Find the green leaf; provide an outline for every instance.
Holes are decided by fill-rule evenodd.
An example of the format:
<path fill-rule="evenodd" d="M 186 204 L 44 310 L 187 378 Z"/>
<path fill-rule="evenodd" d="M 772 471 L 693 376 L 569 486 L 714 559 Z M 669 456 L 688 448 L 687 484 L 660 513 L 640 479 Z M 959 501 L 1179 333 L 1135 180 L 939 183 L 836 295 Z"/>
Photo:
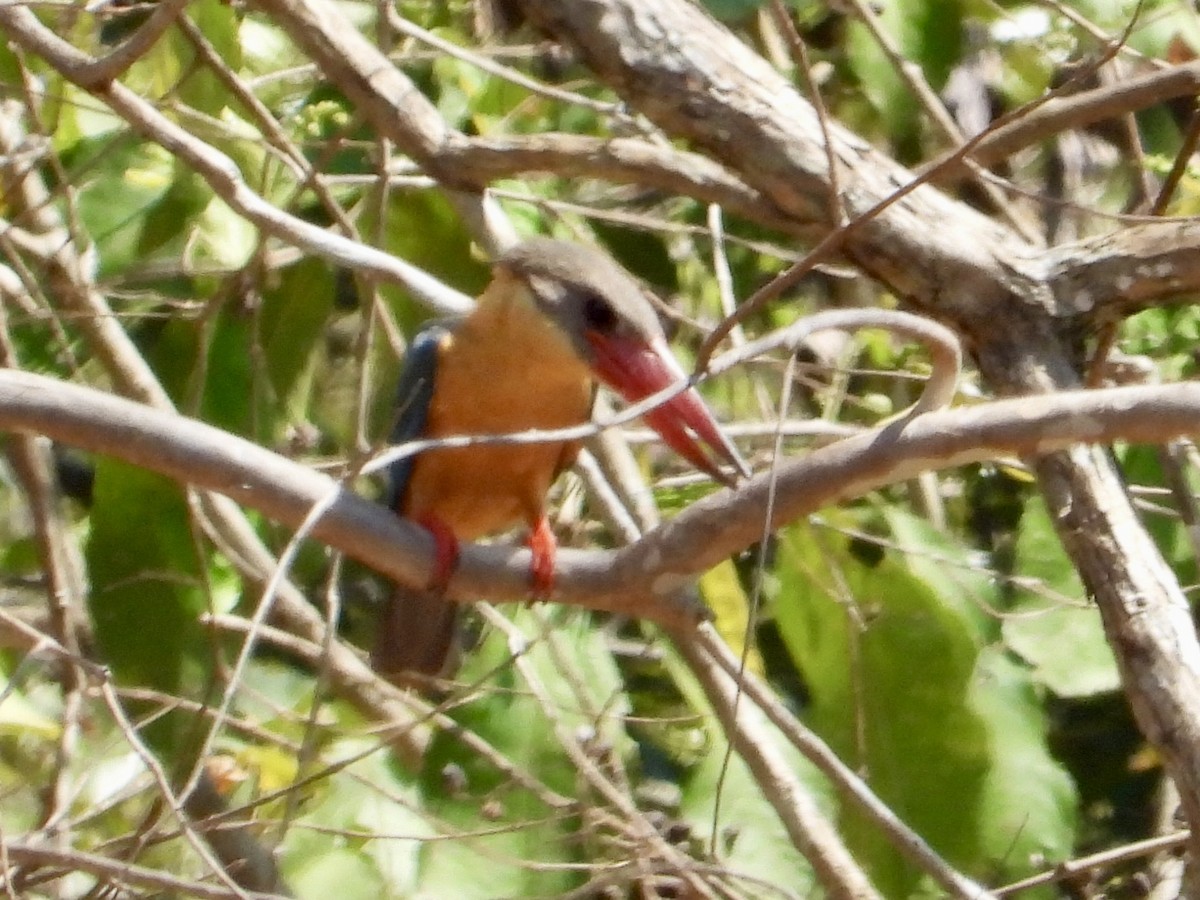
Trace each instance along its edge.
<path fill-rule="evenodd" d="M 700 587 L 703 600 L 713 613 L 715 626 L 723 639 L 739 656 L 746 647 L 749 618 L 749 602 L 738 578 L 737 571 L 732 560 L 726 560 L 701 576 Z M 762 674 L 762 661 L 755 649 L 751 648 L 748 664 L 751 671 Z"/>
<path fill-rule="evenodd" d="M 1027 791 L 1060 790 L 1066 776 L 1049 759 L 1040 729 L 1006 732 L 1006 722 L 1034 720 L 1041 715 L 1032 693 L 1009 690 L 1000 696 L 979 655 L 994 629 L 982 611 L 995 603 L 994 588 L 972 566 L 968 555 L 920 520 L 889 508 L 882 513 L 903 553 L 888 549 L 881 558 L 862 560 L 847 542 L 832 533 L 792 527 L 780 542 L 778 568 L 781 587 L 776 614 L 781 634 L 810 690 L 809 722 L 849 764 L 863 771 L 872 789 L 952 863 L 975 875 L 1018 874 L 1027 871 L 1028 859 L 1013 859 L 990 839 L 997 809 L 1022 809 Z M 919 877 L 872 825 L 848 809 L 842 822 L 847 839 L 886 896 L 903 896 L 916 888 Z M 1029 783 L 1003 777 L 1003 754 L 1018 753 L 1046 761 Z M 1057 847 L 1063 843 L 1061 821 L 1042 816 L 1025 839 L 1040 846 Z M 851 513 L 837 511 L 834 521 L 854 520 Z"/>
<path fill-rule="evenodd" d="M 165 190 L 147 205 L 141 225 L 136 258 L 128 262 L 134 263 L 159 258 L 175 260 L 188 249 L 188 243 L 195 230 L 194 219 L 200 215 L 212 198 L 212 192 L 200 176 L 178 163 L 173 163 L 168 174 L 169 181 Z"/>
<path fill-rule="evenodd" d="M 334 276 L 326 262 L 310 258 L 281 271 L 277 284 L 263 296 L 259 330 L 272 392 L 286 409 L 290 410 L 293 418 L 303 418 L 306 414 L 311 386 L 312 369 L 327 321 L 334 308 Z"/>
<path fill-rule="evenodd" d="M 1050 754 L 1046 745 L 1047 721 L 1028 671 L 993 645 L 982 649 L 968 700 L 985 725 L 993 748 L 992 763 L 985 778 L 980 806 L 981 844 L 986 859 L 1000 860 L 1005 879 L 1010 879 L 1043 871 L 1049 862 L 1066 859 L 1072 855 L 1077 819 L 1078 799 L 1074 784 L 1064 768 Z"/>
<path fill-rule="evenodd" d="M 147 354 L 154 360 L 156 372 L 178 406 L 185 410 L 197 409 L 199 417 L 209 423 L 241 435 L 254 436 L 261 425 L 253 420 L 258 386 L 253 361 L 252 342 L 255 338 L 251 319 L 231 302 L 205 319 L 174 318 L 154 336 L 154 344 Z"/>
<path fill-rule="evenodd" d="M 355 850 L 337 848 L 329 849 L 327 844 L 325 851 L 308 858 L 304 864 L 293 869 L 289 874 L 289 883 L 295 886 L 300 897 L 336 897 L 340 900 L 374 900 L 386 896 L 385 885 L 378 871 L 364 854 Z"/>
<path fill-rule="evenodd" d="M 0 83 L 11 88 L 17 88 L 21 83 L 21 69 L 16 56 L 6 42 L 0 45 Z"/>
<path fill-rule="evenodd" d="M 125 270 L 134 263 L 145 261 L 147 226 L 155 210 L 175 189 L 176 165 L 164 151 L 154 145 L 119 143 L 111 146 L 106 141 L 78 144 L 73 158 L 77 167 L 90 175 L 86 178 L 79 176 L 84 185 L 78 192 L 78 210 L 87 232 L 95 242 L 99 257 L 101 278 Z"/>
<path fill-rule="evenodd" d="M 102 658 L 111 667 L 119 684 L 152 688 L 171 694 L 194 694 L 207 685 L 211 664 L 211 645 L 197 618 L 208 606 L 187 505 L 180 486 L 164 478 L 104 457 L 97 461 L 90 532 L 85 550 L 91 586 L 88 605 Z M 160 746 L 173 740 L 172 725 L 159 721 L 150 736 Z"/>
<path fill-rule="evenodd" d="M 1010 613 L 1004 618 L 1003 635 L 1006 645 L 1032 667 L 1033 677 L 1061 697 L 1087 697 L 1116 690 L 1121 686 L 1115 660 L 1105 637 L 1098 610 L 1089 602 L 1079 576 L 1062 548 L 1042 500 L 1030 499 L 1020 522 L 1017 541 L 1016 570 L 1021 577 L 1037 584 L 1037 590 L 1020 586 Z"/>

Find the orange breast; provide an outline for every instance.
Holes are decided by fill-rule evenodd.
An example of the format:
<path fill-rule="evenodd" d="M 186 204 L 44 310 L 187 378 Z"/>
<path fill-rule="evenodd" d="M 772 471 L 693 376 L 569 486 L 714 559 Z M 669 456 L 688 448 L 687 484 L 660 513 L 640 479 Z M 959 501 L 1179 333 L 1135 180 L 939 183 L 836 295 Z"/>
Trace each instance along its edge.
<path fill-rule="evenodd" d="M 590 373 L 561 332 L 537 310 L 520 280 L 501 274 L 480 299 L 479 307 L 446 342 L 439 354 L 433 395 L 426 431 L 426 437 L 514 434 L 531 429 L 553 429 L 581 424 L 589 419 L 594 388 Z M 470 540 L 523 523 L 533 524 L 542 513 L 545 496 L 558 473 L 571 462 L 578 451 L 578 441 L 501 446 L 487 445 L 424 451 L 415 462 L 403 503 L 405 515 L 414 518 L 433 517 L 446 524 L 459 539 Z"/>

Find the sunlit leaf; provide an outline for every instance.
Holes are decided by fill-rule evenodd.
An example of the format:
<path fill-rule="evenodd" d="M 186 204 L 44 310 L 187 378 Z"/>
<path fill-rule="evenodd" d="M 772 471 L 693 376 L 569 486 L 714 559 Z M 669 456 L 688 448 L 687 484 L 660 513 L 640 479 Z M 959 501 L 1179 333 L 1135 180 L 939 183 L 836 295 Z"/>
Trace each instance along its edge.
<path fill-rule="evenodd" d="M 1014 605 L 1002 624 L 1005 643 L 1032 667 L 1033 677 L 1060 696 L 1084 697 L 1117 689 L 1120 683 L 1114 657 L 1105 639 L 1099 612 L 1090 602 L 1076 573 L 1055 534 L 1042 501 L 1033 501 L 1028 504 L 1019 526 L 1017 550 L 1017 565 L 1022 578 L 1038 589 L 1018 589 Z"/>
<path fill-rule="evenodd" d="M 11 684 L 4 680 L 0 685 L 0 692 L 4 692 L 3 699 L 0 699 L 0 735 L 34 735 L 49 739 L 56 738 L 62 730 L 59 721 L 39 709 L 19 692 L 11 690 Z"/>
<path fill-rule="evenodd" d="M 883 513 L 904 553 L 889 549 L 875 564 L 859 562 L 836 534 L 794 526 L 780 546 L 778 574 L 782 583 L 775 616 L 811 694 L 810 721 L 850 765 L 864 772 L 871 787 L 948 859 L 972 873 L 1027 872 L 1030 860 L 1004 857 L 987 837 L 991 810 L 996 804 L 1021 809 L 1028 786 L 1000 777 L 996 768 L 1003 756 L 1017 751 L 1006 743 L 1022 740 L 1021 752 L 1044 760 L 1043 773 L 1060 792 L 1066 776 L 1049 760 L 1041 729 L 1026 728 L 1022 737 L 1001 727 L 1003 716 L 1040 717 L 1033 693 L 1007 694 L 1008 701 L 1029 704 L 1027 712 L 996 712 L 992 675 L 982 665 L 980 655 L 993 630 L 985 613 L 994 590 L 960 549 L 911 517 L 890 508 Z M 891 896 L 914 888 L 916 875 L 871 824 L 848 812 L 842 823 L 849 840 L 868 861 L 878 885 Z M 1026 838 L 1039 846 L 1068 847 L 1061 817 L 1048 817 Z"/>

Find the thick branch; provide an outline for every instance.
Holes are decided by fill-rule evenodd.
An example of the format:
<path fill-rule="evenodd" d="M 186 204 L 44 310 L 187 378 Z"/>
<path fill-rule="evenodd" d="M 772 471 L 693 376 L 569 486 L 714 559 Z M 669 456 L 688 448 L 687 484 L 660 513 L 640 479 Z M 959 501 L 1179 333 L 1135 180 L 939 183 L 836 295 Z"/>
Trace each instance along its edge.
<path fill-rule="evenodd" d="M 791 233 L 811 235 L 812 231 L 778 210 L 770 200 L 707 157 L 632 138 L 606 139 L 580 135 L 547 134 L 530 136 L 472 137 L 451 143 L 440 156 L 449 164 L 456 164 L 480 180 L 489 181 L 545 171 L 559 177 L 591 177 L 617 183 L 632 183 L 721 205 L 731 213 L 757 223 Z"/>
<path fill-rule="evenodd" d="M 291 527 L 299 527 L 316 504 L 334 500 L 311 533 L 391 577 L 415 585 L 426 585 L 433 569 L 432 542 L 424 529 L 399 519 L 381 506 L 350 493 L 331 478 L 225 432 L 186 417 L 155 410 L 94 390 L 23 372 L 0 371 L 0 428 L 46 434 L 54 439 L 122 459 L 176 479 L 225 494 Z M 1054 451 L 1082 442 L 1107 443 L 1120 439 L 1157 444 L 1200 429 L 1200 383 L 1061 393 L 927 414 L 849 438 L 780 466 L 772 527 L 925 471 L 992 459 Z M 596 609 L 640 616 L 677 629 L 697 620 L 695 608 L 671 602 L 677 592 L 709 567 L 760 539 L 770 477 L 764 473 L 737 490 L 715 492 L 632 545 L 615 552 L 562 550 L 555 599 Z M 528 593 L 529 560 L 526 549 L 475 545 L 465 547 L 447 598 L 462 601 L 483 596 L 497 602 L 523 599 Z"/>
<path fill-rule="evenodd" d="M 1056 248 L 1046 253 L 1047 280 L 1057 302 L 1055 311 L 1064 319 L 1111 320 L 1135 311 L 1141 306 L 1163 299 L 1177 299 L 1184 295 L 1195 296 L 1200 290 L 1200 223 L 1193 219 L 1172 219 L 1145 223 Z"/>
<path fill-rule="evenodd" d="M 679 2 L 642 3 L 631 0 L 520 0 L 530 18 L 575 49 L 600 78 L 671 135 L 688 139 L 746 180 L 801 225 L 830 227 L 836 222 L 830 204 L 829 158 L 818 116 L 787 79 L 694 4 Z M 855 231 L 842 248 L 849 257 L 900 294 L 919 302 L 958 303 L 995 295 L 1007 274 L 998 264 L 998 257 L 1024 254 L 1031 250 L 1000 226 L 932 188 L 922 186 Z M 840 203 L 852 221 L 914 179 L 914 175 L 841 126 L 830 123 L 831 152 L 842 170 Z"/>

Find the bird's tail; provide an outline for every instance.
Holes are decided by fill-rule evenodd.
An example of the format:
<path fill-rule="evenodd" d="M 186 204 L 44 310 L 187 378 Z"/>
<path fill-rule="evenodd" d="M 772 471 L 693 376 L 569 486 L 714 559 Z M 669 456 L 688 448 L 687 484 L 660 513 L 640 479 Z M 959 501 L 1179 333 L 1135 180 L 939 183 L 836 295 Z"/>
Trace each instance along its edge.
<path fill-rule="evenodd" d="M 377 636 L 370 656 L 373 669 L 394 683 L 406 686 L 428 686 L 432 679 L 448 676 L 459 659 L 459 611 L 457 606 L 434 593 L 396 586 L 379 617 Z"/>

